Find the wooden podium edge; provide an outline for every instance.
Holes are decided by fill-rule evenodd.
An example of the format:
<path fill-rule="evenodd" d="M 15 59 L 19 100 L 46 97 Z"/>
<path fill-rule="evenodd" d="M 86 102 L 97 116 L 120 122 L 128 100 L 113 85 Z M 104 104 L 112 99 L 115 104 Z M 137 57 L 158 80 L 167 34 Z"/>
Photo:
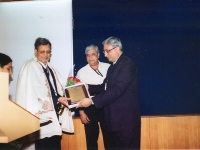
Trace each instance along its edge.
<path fill-rule="evenodd" d="M 27 110 L 23 108 L 23 107 L 16 103 L 11 100 L 8 100 L 15 105 L 16 105 L 27 112 L 28 113 L 30 114 L 34 117 L 38 119 L 40 119 L 40 118 L 34 115 Z"/>
<path fill-rule="evenodd" d="M 8 135 L 7 137 L 6 135 L 0 128 L 0 141 L 3 143 L 7 143 L 8 139 Z"/>
<path fill-rule="evenodd" d="M 0 126 L 0 143 L 6 143 L 10 142 L 27 135 L 37 131 L 40 130 L 40 125 L 39 118 L 31 113 L 27 110 L 15 103 L 15 102 L 11 100 L 10 101 L 8 96 L 9 82 L 9 77 L 8 73 L 0 72 L 0 103 L 1 101 L 0 110 L 0 121 L 1 119 Z M 27 127 L 27 122 L 29 122 L 29 123 Z"/>

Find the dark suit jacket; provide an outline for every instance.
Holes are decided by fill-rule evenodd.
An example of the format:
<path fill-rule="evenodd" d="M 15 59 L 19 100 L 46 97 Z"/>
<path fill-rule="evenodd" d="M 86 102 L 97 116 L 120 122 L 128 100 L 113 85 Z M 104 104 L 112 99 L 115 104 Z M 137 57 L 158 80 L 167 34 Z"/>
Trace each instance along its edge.
<path fill-rule="evenodd" d="M 112 70 L 112 72 L 109 79 L 106 78 L 103 83 L 104 84 L 98 85 L 89 85 L 89 89 L 90 93 L 99 93 L 99 94 L 92 98 L 94 103 L 95 107 L 104 109 L 104 113 L 107 130 L 109 132 L 118 131 L 126 129 L 134 128 L 135 127 L 139 127 L 141 123 L 141 119 L 139 105 L 137 95 L 137 69 L 135 64 L 132 59 L 129 58 L 123 54 L 122 54 L 114 66 Z M 105 83 L 107 83 L 107 89 L 105 90 L 104 91 Z M 112 68 L 109 68 L 108 70 L 108 71 Z M 108 76 L 108 72 L 107 75 Z"/>

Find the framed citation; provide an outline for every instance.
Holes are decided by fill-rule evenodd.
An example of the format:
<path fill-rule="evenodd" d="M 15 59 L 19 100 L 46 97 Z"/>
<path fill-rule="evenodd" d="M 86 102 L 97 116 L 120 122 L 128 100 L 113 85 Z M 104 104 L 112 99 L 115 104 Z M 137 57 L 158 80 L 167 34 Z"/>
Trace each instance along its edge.
<path fill-rule="evenodd" d="M 74 106 L 69 106 L 69 108 L 76 107 L 78 102 L 84 98 L 89 98 L 90 96 L 88 91 L 85 85 L 85 83 L 81 83 L 74 85 L 66 87 L 65 86 L 65 91 L 66 97 L 68 97 L 72 99 L 69 101 L 68 102 L 69 105 L 73 105 Z"/>

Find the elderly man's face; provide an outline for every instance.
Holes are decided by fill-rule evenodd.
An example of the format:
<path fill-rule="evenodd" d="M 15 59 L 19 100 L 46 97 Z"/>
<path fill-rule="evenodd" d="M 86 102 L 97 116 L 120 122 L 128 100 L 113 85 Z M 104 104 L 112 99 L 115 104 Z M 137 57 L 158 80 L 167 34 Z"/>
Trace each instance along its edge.
<path fill-rule="evenodd" d="M 46 65 L 46 64 L 49 60 L 51 56 L 51 49 L 49 44 L 45 45 L 40 45 L 38 49 L 39 50 L 35 50 L 35 56 L 37 57 L 38 61 L 39 61 Z"/>
<path fill-rule="evenodd" d="M 90 49 L 92 50 L 87 51 L 86 57 L 87 61 L 90 66 L 96 66 L 98 63 L 99 55 L 100 54 L 96 52 L 95 49 Z"/>
<path fill-rule="evenodd" d="M 115 47 L 109 44 L 104 44 L 103 48 L 104 46 L 103 50 L 104 49 L 103 51 L 105 56 L 110 62 L 114 62 L 118 59 L 122 52 L 119 48 L 120 47 Z"/>

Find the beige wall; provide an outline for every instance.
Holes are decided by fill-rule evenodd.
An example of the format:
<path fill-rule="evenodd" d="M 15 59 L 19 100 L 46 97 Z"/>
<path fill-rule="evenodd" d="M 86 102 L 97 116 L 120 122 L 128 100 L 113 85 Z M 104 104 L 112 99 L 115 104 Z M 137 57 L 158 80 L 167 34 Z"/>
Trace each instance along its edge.
<path fill-rule="evenodd" d="M 200 149 L 200 115 L 176 115 L 174 116 L 143 116 L 142 119 L 141 142 L 141 149 Z M 73 135 L 69 135 L 63 134 L 62 139 L 62 150 L 86 150 L 86 142 L 85 138 L 84 127 L 79 118 L 74 118 L 75 134 Z M 102 135 L 100 135 L 100 138 L 98 142 L 99 144 L 99 150 L 104 150 L 103 142 L 102 139 Z"/>

